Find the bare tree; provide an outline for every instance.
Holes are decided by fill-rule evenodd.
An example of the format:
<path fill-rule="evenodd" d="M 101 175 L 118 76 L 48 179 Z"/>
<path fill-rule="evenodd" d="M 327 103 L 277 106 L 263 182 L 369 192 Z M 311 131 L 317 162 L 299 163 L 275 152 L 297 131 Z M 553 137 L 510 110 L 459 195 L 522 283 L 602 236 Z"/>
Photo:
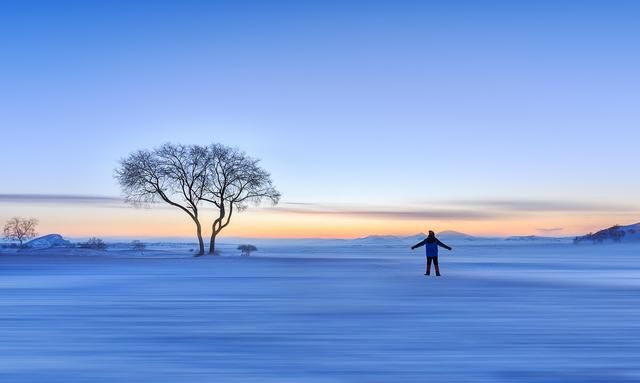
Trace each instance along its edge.
<path fill-rule="evenodd" d="M 23 247 L 23 243 L 24 241 L 35 237 L 37 234 L 35 229 L 38 223 L 38 220 L 34 218 L 27 219 L 19 217 L 13 217 L 7 221 L 4 227 L 3 233 L 5 238 L 9 240 L 16 240 L 20 242 L 20 247 Z"/>
<path fill-rule="evenodd" d="M 281 194 L 274 187 L 269 173 L 259 166 L 259 160 L 250 157 L 243 152 L 237 149 L 218 144 L 214 144 L 208 147 L 210 157 L 207 181 L 204 185 L 205 192 L 201 199 L 214 205 L 217 209 L 217 217 L 213 220 L 209 251 L 210 254 L 215 254 L 216 237 L 222 230 L 228 226 L 234 211 L 241 211 L 246 209 L 250 203 L 258 204 L 265 199 L 269 200 L 274 204 L 278 203 Z"/>
<path fill-rule="evenodd" d="M 250 256 L 251 252 L 257 251 L 259 249 L 253 245 L 247 244 L 243 244 L 245 245 L 239 245 L 237 249 L 241 251 L 242 256 Z"/>
<path fill-rule="evenodd" d="M 147 245 L 139 240 L 133 240 L 130 244 L 131 249 L 135 251 L 138 251 L 141 255 L 144 254 L 144 251 Z"/>
<path fill-rule="evenodd" d="M 204 194 L 208 171 L 212 168 L 209 164 L 212 157 L 207 147 L 194 145 L 181 145 L 168 143 L 158 148 L 151 150 L 141 150 L 133 153 L 121 161 L 115 173 L 125 196 L 125 200 L 136 205 L 153 203 L 161 201 L 179 209 L 189 216 L 196 226 L 196 233 L 199 244 L 199 251 L 197 255 L 204 255 L 204 242 L 202 238 L 202 227 L 200 222 L 199 207 Z"/>
<path fill-rule="evenodd" d="M 78 247 L 85 249 L 102 250 L 106 250 L 108 246 L 102 239 L 95 237 L 91 237 L 85 242 L 78 243 Z"/>

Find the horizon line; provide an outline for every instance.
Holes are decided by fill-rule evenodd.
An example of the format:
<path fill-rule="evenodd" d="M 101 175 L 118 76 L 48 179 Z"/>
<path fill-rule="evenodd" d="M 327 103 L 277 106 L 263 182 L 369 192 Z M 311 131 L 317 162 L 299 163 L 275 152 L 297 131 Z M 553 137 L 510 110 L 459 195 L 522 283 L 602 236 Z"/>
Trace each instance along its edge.
<path fill-rule="evenodd" d="M 307 240 L 322 241 L 350 241 L 380 237 L 385 237 L 403 239 L 408 239 L 412 237 L 426 237 L 425 232 L 405 235 L 385 234 L 373 234 L 355 237 L 265 237 L 235 236 L 221 237 L 219 241 L 232 240 L 270 240 L 293 241 L 303 241 Z M 197 242 L 197 239 L 190 236 L 145 236 L 115 235 L 97 236 L 69 235 L 69 236 L 58 233 L 50 233 L 39 235 L 33 239 L 41 238 L 50 235 L 59 235 L 68 240 L 81 240 L 96 237 L 101 239 L 114 241 L 121 240 L 156 240 L 159 242 L 175 240 Z M 532 234 L 528 235 L 474 235 L 456 231 L 454 235 L 459 235 L 461 239 L 467 238 L 480 239 L 497 239 L 520 238 L 533 237 L 555 239 L 565 239 L 577 237 L 575 235 L 553 236 Z M 447 232 L 451 232 L 454 230 L 446 230 L 435 235 L 442 235 L 446 236 Z"/>

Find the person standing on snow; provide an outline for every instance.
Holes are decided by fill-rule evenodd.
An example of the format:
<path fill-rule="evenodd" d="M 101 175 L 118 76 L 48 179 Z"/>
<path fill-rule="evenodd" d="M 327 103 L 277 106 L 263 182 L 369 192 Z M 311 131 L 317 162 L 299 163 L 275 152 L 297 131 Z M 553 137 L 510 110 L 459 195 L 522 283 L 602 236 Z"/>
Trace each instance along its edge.
<path fill-rule="evenodd" d="M 438 247 L 442 247 L 452 251 L 452 248 L 443 243 L 435 237 L 435 233 L 429 229 L 428 236 L 426 239 L 411 247 L 412 251 L 413 250 L 418 247 L 425 246 L 426 250 L 427 263 L 425 275 L 430 275 L 431 262 L 435 265 L 436 276 L 440 276 L 438 261 Z"/>

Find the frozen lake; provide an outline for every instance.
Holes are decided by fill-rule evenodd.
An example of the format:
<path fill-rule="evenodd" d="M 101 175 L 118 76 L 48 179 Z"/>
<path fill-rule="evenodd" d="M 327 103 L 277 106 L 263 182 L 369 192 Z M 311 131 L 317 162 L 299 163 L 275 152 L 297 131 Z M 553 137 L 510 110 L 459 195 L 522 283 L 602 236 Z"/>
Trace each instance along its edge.
<path fill-rule="evenodd" d="M 66 256 L 58 251 L 0 255 L 0 382 L 383 382 L 640 382 L 640 246 L 631 245 L 577 246 L 561 243 L 544 245 L 489 245 L 459 246 L 441 255 L 442 278 L 424 276 L 424 252 L 395 246 L 307 247 L 263 247 L 248 259 L 235 256 L 191 258 L 168 252 L 139 256 Z"/>

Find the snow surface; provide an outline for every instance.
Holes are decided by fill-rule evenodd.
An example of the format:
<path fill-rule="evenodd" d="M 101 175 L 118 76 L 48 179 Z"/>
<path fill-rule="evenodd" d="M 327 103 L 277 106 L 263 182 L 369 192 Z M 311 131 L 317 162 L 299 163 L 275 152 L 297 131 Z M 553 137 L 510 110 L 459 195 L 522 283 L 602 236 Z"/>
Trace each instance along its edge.
<path fill-rule="evenodd" d="M 444 277 L 424 277 L 424 252 L 401 246 L 263 246 L 250 257 L 237 256 L 232 244 L 227 244 L 221 257 L 192 258 L 187 247 L 158 246 L 141 255 L 123 247 L 104 252 L 82 249 L 47 249 L 0 253 L 0 382 L 370 382 L 639 382 L 640 372 L 640 246 L 633 244 L 575 246 L 567 243 L 511 244 L 498 241 L 456 247 L 439 258 Z"/>

